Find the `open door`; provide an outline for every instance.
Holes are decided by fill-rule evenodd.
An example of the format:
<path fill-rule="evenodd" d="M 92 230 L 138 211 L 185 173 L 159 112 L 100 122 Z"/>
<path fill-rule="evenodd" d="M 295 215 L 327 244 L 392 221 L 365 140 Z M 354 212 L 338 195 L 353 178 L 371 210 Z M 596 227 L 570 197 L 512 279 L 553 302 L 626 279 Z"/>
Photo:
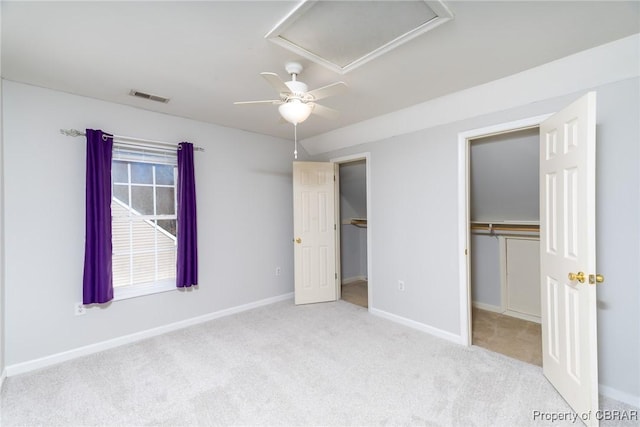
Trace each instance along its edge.
<path fill-rule="evenodd" d="M 595 169 L 596 93 L 590 92 L 566 108 L 541 123 L 540 132 L 540 227 L 540 247 L 543 373 L 586 425 L 597 426 L 598 397 L 596 283 L 602 281 L 602 277 L 596 275 L 595 214 Z"/>
<path fill-rule="evenodd" d="M 314 162 L 293 162 L 294 239 L 294 280 L 295 304 L 303 304 L 337 300 L 337 276 L 335 250 L 336 239 L 334 167 L 334 163 Z"/>

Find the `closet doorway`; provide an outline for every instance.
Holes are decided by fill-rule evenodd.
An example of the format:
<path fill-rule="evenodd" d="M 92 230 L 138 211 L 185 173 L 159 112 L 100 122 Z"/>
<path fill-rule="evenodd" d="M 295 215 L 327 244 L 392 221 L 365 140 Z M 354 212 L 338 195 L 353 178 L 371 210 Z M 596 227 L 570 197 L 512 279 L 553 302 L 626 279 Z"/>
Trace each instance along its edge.
<path fill-rule="evenodd" d="M 331 160 L 337 164 L 337 200 L 339 224 L 338 237 L 338 258 L 339 274 L 341 285 L 340 298 L 348 302 L 366 308 L 370 307 L 370 301 L 368 247 L 369 240 L 368 235 L 368 163 L 366 155 L 355 155 L 357 156 Z"/>
<path fill-rule="evenodd" d="M 538 126 L 470 139 L 468 144 L 469 186 L 469 271 L 471 312 L 472 344 L 480 346 L 535 365 L 542 366 L 542 349 L 540 320 L 539 241 L 539 131 Z"/>

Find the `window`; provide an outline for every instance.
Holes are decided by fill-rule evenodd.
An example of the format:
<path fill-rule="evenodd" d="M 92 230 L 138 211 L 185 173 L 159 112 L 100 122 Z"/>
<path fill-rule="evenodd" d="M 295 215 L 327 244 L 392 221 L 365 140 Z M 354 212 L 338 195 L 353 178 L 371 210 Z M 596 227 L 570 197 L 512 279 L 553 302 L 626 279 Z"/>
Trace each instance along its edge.
<path fill-rule="evenodd" d="M 176 233 L 177 211 L 176 193 L 177 163 L 175 153 L 152 153 L 130 148 L 114 148 L 112 164 L 112 253 L 114 297 L 118 299 L 175 289 L 176 273 L 176 254 L 177 244 Z"/>

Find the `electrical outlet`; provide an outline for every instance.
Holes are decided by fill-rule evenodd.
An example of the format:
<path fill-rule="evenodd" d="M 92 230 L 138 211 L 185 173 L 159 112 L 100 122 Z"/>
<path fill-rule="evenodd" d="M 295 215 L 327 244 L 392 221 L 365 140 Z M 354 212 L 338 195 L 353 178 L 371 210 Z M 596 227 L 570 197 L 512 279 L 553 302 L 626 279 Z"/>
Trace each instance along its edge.
<path fill-rule="evenodd" d="M 399 280 L 398 283 L 398 290 L 401 291 L 405 291 L 405 282 L 401 280 Z"/>
<path fill-rule="evenodd" d="M 281 269 L 280 267 L 276 267 L 275 270 L 275 276 L 280 276 L 281 274 Z"/>
<path fill-rule="evenodd" d="M 86 313 L 86 307 L 80 302 L 74 304 L 74 313 L 76 316 L 85 315 Z"/>

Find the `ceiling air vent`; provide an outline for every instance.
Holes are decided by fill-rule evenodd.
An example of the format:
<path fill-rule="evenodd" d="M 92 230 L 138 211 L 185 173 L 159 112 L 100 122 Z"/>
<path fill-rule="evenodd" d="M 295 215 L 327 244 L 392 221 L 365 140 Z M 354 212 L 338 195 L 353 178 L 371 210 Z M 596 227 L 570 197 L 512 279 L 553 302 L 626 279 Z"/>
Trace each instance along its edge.
<path fill-rule="evenodd" d="M 168 98 L 157 95 L 150 94 L 132 89 L 129 94 L 133 96 L 145 99 L 163 103 L 168 103 L 170 99 Z"/>

